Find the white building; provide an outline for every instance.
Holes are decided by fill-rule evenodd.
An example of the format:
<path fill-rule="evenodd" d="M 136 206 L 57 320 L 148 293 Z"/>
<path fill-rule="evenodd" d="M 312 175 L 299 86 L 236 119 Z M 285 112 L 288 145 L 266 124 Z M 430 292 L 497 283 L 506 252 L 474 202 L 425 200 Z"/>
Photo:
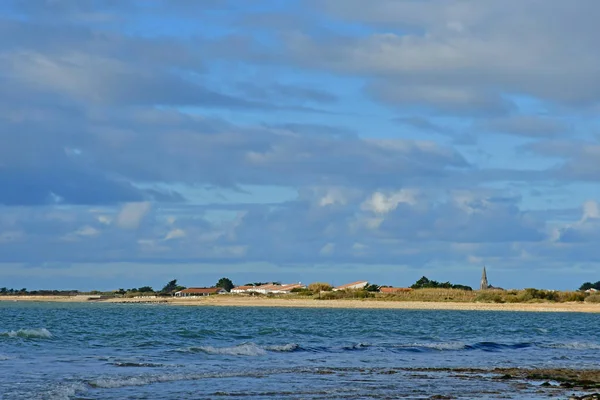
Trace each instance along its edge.
<path fill-rule="evenodd" d="M 367 286 L 368 282 L 369 281 L 359 281 L 347 284 L 333 288 L 333 291 L 350 290 L 354 290 L 363 289 Z"/>
<path fill-rule="evenodd" d="M 292 284 L 286 284 L 280 285 L 270 283 L 272 284 L 268 284 L 257 286 L 242 286 L 236 287 L 231 290 L 231 293 L 241 294 L 246 293 L 254 293 L 267 294 L 271 293 L 276 294 L 289 294 L 293 289 L 297 289 L 306 288 L 306 286 L 300 283 Z"/>

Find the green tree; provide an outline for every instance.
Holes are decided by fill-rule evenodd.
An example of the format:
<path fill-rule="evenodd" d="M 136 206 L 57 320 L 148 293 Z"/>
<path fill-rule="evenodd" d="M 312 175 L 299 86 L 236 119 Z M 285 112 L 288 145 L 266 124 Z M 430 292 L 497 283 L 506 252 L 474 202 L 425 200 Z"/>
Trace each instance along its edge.
<path fill-rule="evenodd" d="M 600 281 L 598 281 L 594 283 L 588 282 L 583 283 L 579 289 L 579 290 L 584 291 L 589 289 L 593 289 L 600 290 Z"/>
<path fill-rule="evenodd" d="M 153 288 L 149 286 L 143 286 L 138 289 L 139 292 L 144 293 L 154 292 Z"/>
<path fill-rule="evenodd" d="M 171 281 L 170 281 L 162 288 L 161 293 L 164 294 L 171 294 L 174 292 L 185 289 L 185 287 L 178 285 L 176 279 L 175 279 Z"/>
<path fill-rule="evenodd" d="M 380 286 L 375 284 L 367 284 L 364 288 L 365 291 L 370 292 L 379 292 L 380 288 Z"/>
<path fill-rule="evenodd" d="M 466 290 L 472 290 L 472 288 L 468 286 L 464 285 L 456 284 L 452 284 L 449 282 L 443 282 L 441 283 L 437 281 L 428 279 L 428 278 L 424 276 L 417 280 L 411 287 L 412 289 L 433 288 L 448 288 Z"/>
<path fill-rule="evenodd" d="M 234 284 L 233 283 L 229 278 L 224 277 L 220 279 L 215 286 L 215 287 L 220 288 L 222 288 L 229 292 L 234 288 Z"/>

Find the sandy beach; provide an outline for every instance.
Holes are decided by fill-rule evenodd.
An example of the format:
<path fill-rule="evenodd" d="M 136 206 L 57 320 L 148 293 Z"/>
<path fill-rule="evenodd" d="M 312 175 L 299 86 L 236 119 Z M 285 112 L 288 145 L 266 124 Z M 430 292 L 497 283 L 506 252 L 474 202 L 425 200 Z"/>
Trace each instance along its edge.
<path fill-rule="evenodd" d="M 140 298 L 113 298 L 101 300 L 89 300 L 87 296 L 81 295 L 77 296 L 0 296 L 0 301 L 26 301 L 49 302 L 83 302 L 98 301 L 110 303 L 151 303 L 173 305 L 198 306 L 275 307 L 329 308 L 378 309 L 446 310 L 491 311 L 557 312 L 575 312 L 600 313 L 600 304 L 578 303 L 506 303 L 502 304 L 490 303 L 442 302 L 388 301 L 370 299 L 364 300 L 321 300 L 290 298 L 271 298 L 222 295 L 205 297 L 185 298 L 144 297 Z"/>

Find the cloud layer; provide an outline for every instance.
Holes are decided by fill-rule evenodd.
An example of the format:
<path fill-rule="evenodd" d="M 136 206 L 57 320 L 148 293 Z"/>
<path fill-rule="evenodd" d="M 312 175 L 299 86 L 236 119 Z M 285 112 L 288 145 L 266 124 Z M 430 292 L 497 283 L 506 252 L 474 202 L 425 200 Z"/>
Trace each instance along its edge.
<path fill-rule="evenodd" d="M 390 284 L 410 285 L 396 274 L 399 269 L 413 276 L 428 272 L 448 280 L 457 274 L 473 285 L 483 263 L 502 272 L 501 286 L 537 285 L 535 281 L 521 283 L 518 273 L 547 275 L 546 285 L 560 288 L 596 278 L 586 275 L 598 267 L 598 252 L 593 243 L 600 235 L 596 186 L 600 173 L 597 115 L 600 96 L 600 57 L 595 50 L 600 5 L 591 0 L 577 4 L 532 0 L 477 2 L 465 0 L 375 1 L 334 0 L 281 3 L 273 1 L 134 2 L 135 1 L 12 1 L 0 6 L 0 236 L 0 255 L 12 285 L 23 286 L 44 268 L 65 275 L 65 284 L 79 282 L 73 265 L 97 265 L 86 273 L 102 276 L 113 270 L 115 277 L 101 282 L 115 286 L 120 272 L 110 267 L 125 262 L 148 270 L 149 279 L 161 279 L 166 271 L 185 272 L 188 264 L 218 264 L 241 276 L 271 274 L 306 280 L 338 277 L 390 280 Z"/>

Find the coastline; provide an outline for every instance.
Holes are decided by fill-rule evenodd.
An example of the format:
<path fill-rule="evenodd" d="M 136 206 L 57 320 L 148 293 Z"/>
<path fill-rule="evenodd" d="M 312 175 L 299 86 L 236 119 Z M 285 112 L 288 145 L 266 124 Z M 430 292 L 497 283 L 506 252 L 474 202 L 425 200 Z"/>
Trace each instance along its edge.
<path fill-rule="evenodd" d="M 273 298 L 221 295 L 191 298 L 126 298 L 90 299 L 86 296 L 0 296 L 0 301 L 33 302 L 57 302 L 80 303 L 85 302 L 118 303 L 134 304 L 138 303 L 174 305 L 181 306 L 214 306 L 237 307 L 281 307 L 314 308 L 374 309 L 438 310 L 475 311 L 509 311 L 532 312 L 567 312 L 600 313 L 600 304 L 580 303 L 489 303 L 393 301 L 368 299 L 362 300 L 341 299 L 337 300 L 322 300 L 291 298 Z"/>

